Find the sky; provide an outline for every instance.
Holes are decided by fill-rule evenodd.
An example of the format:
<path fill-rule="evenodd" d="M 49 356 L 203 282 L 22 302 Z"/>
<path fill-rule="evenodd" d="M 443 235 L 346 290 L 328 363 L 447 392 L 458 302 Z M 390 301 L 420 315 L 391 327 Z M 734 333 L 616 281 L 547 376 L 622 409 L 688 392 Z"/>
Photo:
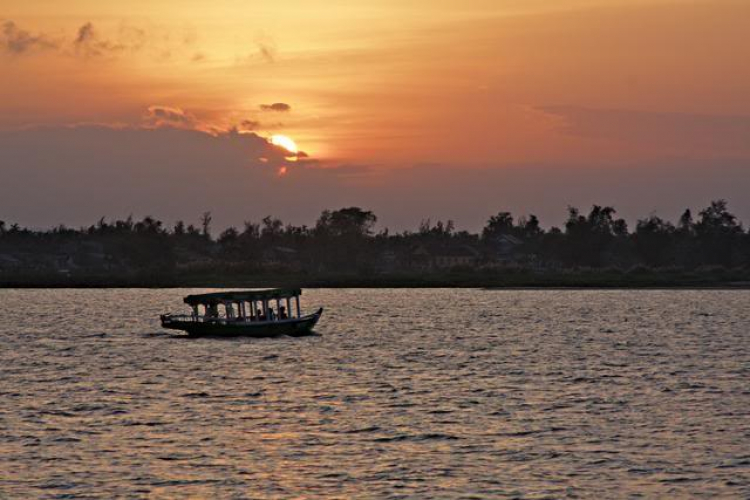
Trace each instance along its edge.
<path fill-rule="evenodd" d="M 355 205 L 375 211 L 382 225 L 396 230 L 414 228 L 422 220 L 454 219 L 459 227 L 476 230 L 494 213 L 537 214 L 545 225 L 560 224 L 569 205 L 613 204 L 630 222 L 655 212 L 673 219 L 686 207 L 699 209 L 715 198 L 728 198 L 732 210 L 750 224 L 750 33 L 750 2 L 743 0 L 404 0 L 310 2 L 306 0 L 247 1 L 139 0 L 108 2 L 89 0 L 0 1 L 0 219 L 34 227 L 89 224 L 101 218 L 153 215 L 167 221 L 194 220 L 211 210 L 218 225 L 237 225 L 272 214 L 296 224 L 312 224 L 323 209 Z M 295 154 L 271 143 L 272 136 L 291 137 L 300 151 Z"/>

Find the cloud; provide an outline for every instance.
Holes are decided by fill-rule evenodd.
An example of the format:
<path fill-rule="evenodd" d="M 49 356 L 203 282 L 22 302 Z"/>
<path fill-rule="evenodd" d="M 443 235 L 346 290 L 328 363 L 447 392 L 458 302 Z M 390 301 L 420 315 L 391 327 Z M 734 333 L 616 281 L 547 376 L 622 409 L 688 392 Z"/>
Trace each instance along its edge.
<path fill-rule="evenodd" d="M 748 162 L 734 161 L 640 163 L 597 169 L 566 164 L 535 164 L 476 169 L 462 165 L 423 165 L 411 168 L 388 168 L 358 165 L 313 167 L 307 162 L 286 162 L 286 155 L 254 133 L 209 133 L 179 128 L 117 129 L 105 127 L 62 127 L 0 131 L 3 180 L 0 184 L 2 219 L 40 227 L 90 224 L 102 216 L 111 217 L 154 215 L 169 221 L 196 218 L 207 209 L 214 213 L 217 226 L 241 225 L 244 220 L 257 220 L 269 213 L 296 224 L 310 224 L 322 209 L 356 205 L 373 209 L 385 226 L 395 230 L 415 229 L 421 219 L 453 219 L 460 227 L 478 231 L 489 216 L 501 210 L 538 215 L 545 225 L 563 223 L 568 204 L 584 208 L 594 204 L 612 204 L 630 221 L 654 211 L 673 220 L 687 207 L 701 208 L 714 198 L 729 198 L 733 212 L 746 222 L 750 217 Z M 285 165 L 288 173 L 279 178 L 278 171 Z"/>
<path fill-rule="evenodd" d="M 623 109 L 597 109 L 569 106 L 546 106 L 538 109 L 562 120 L 561 130 L 570 135 L 596 139 L 603 139 L 622 143 L 641 151 L 645 150 L 657 153 L 685 154 L 690 153 L 709 156 L 739 156 L 750 158 L 750 116 L 734 115 L 717 115 L 639 111 Z"/>
<path fill-rule="evenodd" d="M 157 127 L 191 128 L 196 128 L 198 124 L 196 117 L 180 108 L 176 107 L 154 105 L 148 107 L 144 120 L 148 126 Z"/>
<path fill-rule="evenodd" d="M 261 104 L 260 109 L 264 111 L 283 112 L 289 112 L 291 109 L 291 105 L 284 103 L 278 102 L 271 104 Z"/>
<path fill-rule="evenodd" d="M 53 49 L 58 47 L 58 43 L 50 39 L 45 34 L 33 35 L 27 31 L 20 28 L 13 21 L 7 20 L 0 25 L 0 49 L 17 55 L 27 53 L 36 50 Z"/>
<path fill-rule="evenodd" d="M 0 53 L 5 52 L 16 55 L 36 54 L 44 50 L 53 51 L 56 55 L 73 56 L 83 58 L 112 57 L 125 53 L 144 53 L 159 61 L 172 58 L 176 55 L 183 55 L 191 61 L 202 61 L 205 57 L 201 52 L 197 52 L 191 47 L 195 42 L 195 35 L 189 30 L 177 31 L 150 25 L 146 28 L 122 23 L 115 29 L 109 31 L 110 36 L 104 36 L 92 22 L 87 22 L 79 26 L 73 36 L 56 38 L 44 33 L 33 34 L 27 30 L 21 28 L 13 21 L 0 19 Z"/>
<path fill-rule="evenodd" d="M 232 213 L 240 217 L 236 224 L 271 209 L 275 210 L 300 196 L 305 197 L 305 177 L 321 189 L 330 190 L 320 178 L 300 163 L 292 164 L 285 159 L 286 154 L 256 134 L 230 132 L 215 134 L 177 128 L 114 128 L 99 126 L 41 128 L 0 132 L 3 179 L 0 188 L 4 218 L 43 226 L 45 221 L 79 221 L 83 224 L 102 215 L 112 216 L 141 211 L 171 218 L 187 218 L 204 210 L 215 210 L 225 214 Z M 153 111 L 156 116 L 179 120 L 179 114 L 160 108 Z M 284 166 L 289 170 L 285 180 L 292 180 L 293 184 L 279 184 L 278 169 Z M 32 193 L 40 203 L 30 203 Z"/>
<path fill-rule="evenodd" d="M 77 35 L 74 41 L 74 47 L 77 54 L 86 57 L 97 57 L 119 52 L 123 51 L 127 47 L 123 44 L 118 42 L 112 42 L 106 39 L 102 39 L 97 32 L 91 22 L 87 22 L 78 29 Z"/>
<path fill-rule="evenodd" d="M 249 131 L 253 131 L 259 128 L 260 124 L 260 122 L 259 121 L 251 120 L 244 120 L 240 123 L 240 127 L 242 130 Z"/>
<path fill-rule="evenodd" d="M 269 63 L 275 63 L 277 50 L 273 42 L 267 41 L 257 41 L 256 44 L 259 53 L 264 60 Z"/>

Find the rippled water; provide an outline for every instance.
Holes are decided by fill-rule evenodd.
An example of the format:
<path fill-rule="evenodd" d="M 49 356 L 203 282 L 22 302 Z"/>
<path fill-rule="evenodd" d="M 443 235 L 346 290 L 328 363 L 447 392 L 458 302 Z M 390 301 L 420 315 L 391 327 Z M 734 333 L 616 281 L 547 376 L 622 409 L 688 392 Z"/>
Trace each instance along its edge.
<path fill-rule="evenodd" d="M 183 339 L 159 329 L 158 313 L 180 309 L 181 297 L 196 290 L 0 290 L 0 498 L 576 498 L 724 496 L 750 498 L 750 291 L 498 291 L 437 289 L 433 290 L 308 290 L 303 297 L 309 311 L 320 304 L 327 309 L 314 337 L 264 339 Z"/>

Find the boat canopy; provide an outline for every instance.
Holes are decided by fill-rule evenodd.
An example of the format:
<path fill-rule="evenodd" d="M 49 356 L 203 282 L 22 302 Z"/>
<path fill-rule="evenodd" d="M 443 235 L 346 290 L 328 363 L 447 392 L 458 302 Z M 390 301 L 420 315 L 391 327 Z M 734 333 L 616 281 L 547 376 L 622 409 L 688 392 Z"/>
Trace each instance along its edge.
<path fill-rule="evenodd" d="M 300 288 L 294 289 L 291 288 L 287 289 L 273 289 L 259 290 L 239 291 L 219 292 L 204 294 L 189 295 L 183 299 L 185 303 L 192 306 L 198 305 L 215 304 L 219 304 L 231 302 L 245 302 L 292 298 L 300 296 L 302 292 Z"/>

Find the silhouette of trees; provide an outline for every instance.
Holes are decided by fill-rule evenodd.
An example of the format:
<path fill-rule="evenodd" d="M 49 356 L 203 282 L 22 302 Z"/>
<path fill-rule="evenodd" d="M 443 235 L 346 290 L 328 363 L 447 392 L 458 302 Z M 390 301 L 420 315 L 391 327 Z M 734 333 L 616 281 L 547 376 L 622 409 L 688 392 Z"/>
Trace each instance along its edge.
<path fill-rule="evenodd" d="M 496 216 L 491 216 L 482 232 L 482 239 L 485 241 L 493 240 L 502 235 L 514 235 L 515 229 L 513 216 L 508 212 L 499 212 Z"/>
<path fill-rule="evenodd" d="M 636 268 L 694 270 L 703 268 L 750 269 L 750 236 L 724 200 L 717 200 L 698 212 L 697 218 L 687 209 L 674 224 L 654 214 L 638 220 L 632 233 L 613 207 L 594 205 L 586 214 L 571 206 L 564 227 L 544 229 L 535 215 L 516 218 L 509 212 L 500 212 L 490 217 L 480 234 L 456 230 L 454 222 L 423 220 L 414 232 L 391 233 L 386 229 L 375 232 L 377 217 L 373 212 L 356 207 L 322 211 L 313 228 L 289 224 L 269 215 L 257 222 L 247 221 L 242 229 L 227 227 L 215 240 L 211 235 L 212 214 L 204 212 L 196 225 L 179 220 L 169 229 L 161 221 L 149 215 L 137 221 L 132 217 L 111 221 L 102 218 L 89 227 L 77 229 L 58 226 L 47 231 L 32 231 L 17 224 L 0 221 L 0 274 L 39 269 L 46 272 L 144 273 L 148 276 L 236 268 L 252 273 L 305 272 L 323 276 L 350 273 L 365 275 L 386 272 L 439 272 L 423 263 L 434 256 L 475 255 L 473 267 L 481 269 L 504 264 L 534 269 L 571 268 L 629 269 Z"/>
<path fill-rule="evenodd" d="M 378 218 L 370 211 L 365 211 L 357 207 L 351 207 L 333 211 L 325 210 L 317 221 L 315 229 L 317 234 L 326 236 L 352 238 L 360 238 L 372 235 L 372 230 Z"/>
<path fill-rule="evenodd" d="M 576 207 L 569 207 L 568 219 L 565 225 L 565 235 L 563 252 L 563 260 L 569 264 L 596 267 L 602 266 L 607 256 L 613 254 L 615 241 L 627 238 L 627 225 L 623 219 L 615 219 L 616 210 L 612 207 L 602 207 L 595 204 L 587 216 L 582 215 Z"/>
<path fill-rule="evenodd" d="M 636 229 L 633 238 L 636 253 L 642 262 L 647 265 L 655 267 L 659 267 L 677 264 L 676 256 L 674 250 L 675 239 L 677 230 L 670 222 L 666 221 L 655 215 L 652 215 L 645 219 L 642 219 L 637 222 Z"/>
<path fill-rule="evenodd" d="M 694 225 L 694 229 L 702 263 L 727 266 L 738 264 L 741 259 L 738 246 L 743 230 L 736 217 L 727 210 L 727 202 L 723 200 L 712 201 L 710 206 L 700 212 L 698 222 Z"/>

